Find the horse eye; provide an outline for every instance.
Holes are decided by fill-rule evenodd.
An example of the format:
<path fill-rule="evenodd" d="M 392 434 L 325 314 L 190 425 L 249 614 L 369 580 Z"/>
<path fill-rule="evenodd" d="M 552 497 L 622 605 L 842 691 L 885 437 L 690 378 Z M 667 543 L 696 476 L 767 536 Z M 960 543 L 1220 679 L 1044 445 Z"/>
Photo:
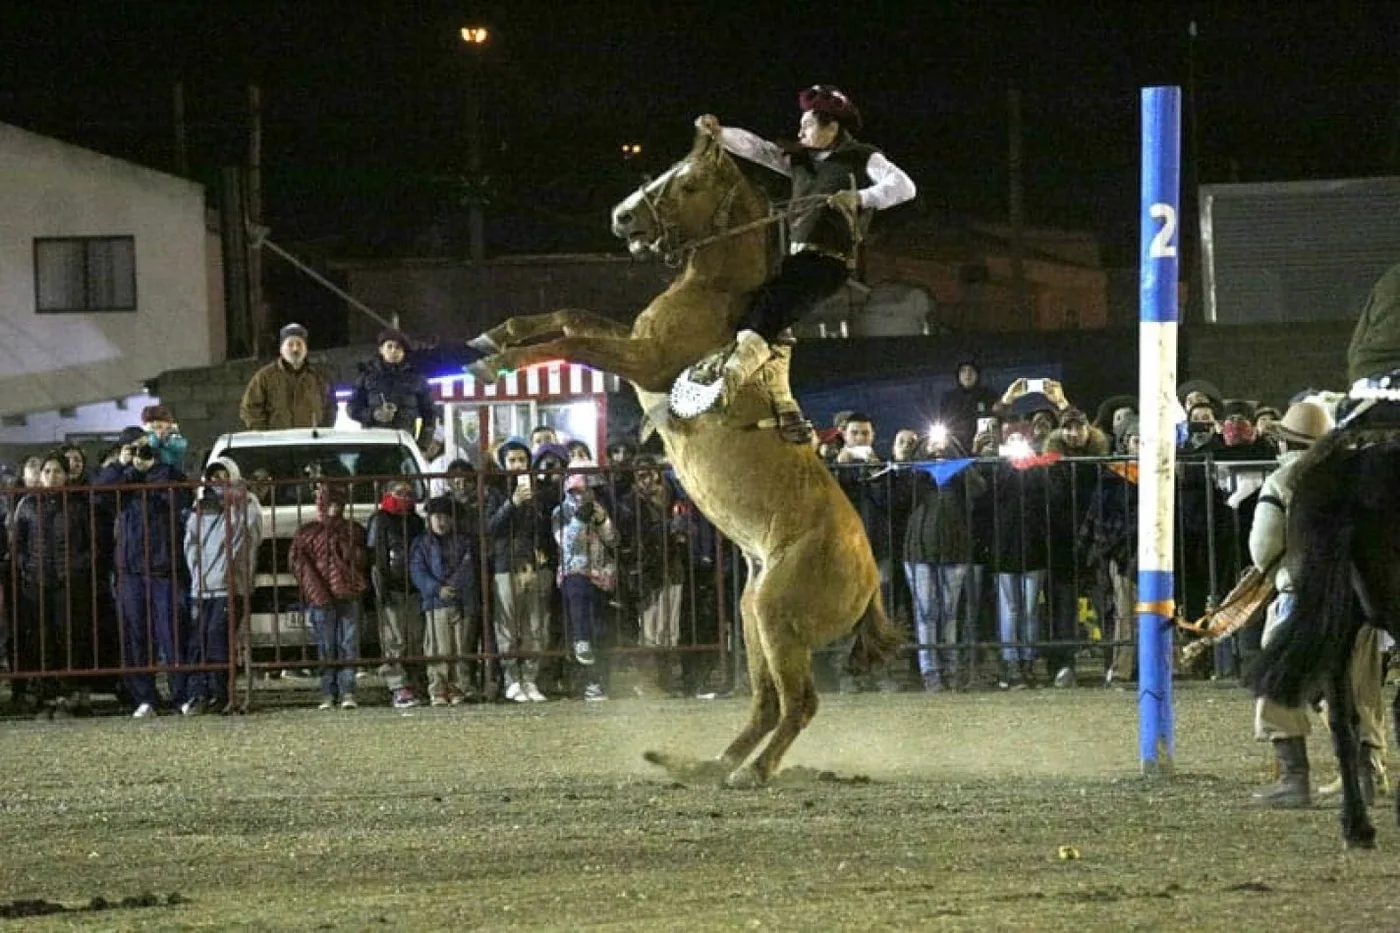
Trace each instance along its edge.
<path fill-rule="evenodd" d="M 681 188 L 682 193 L 687 194 L 693 194 L 700 188 L 694 181 L 687 181 L 682 183 Z"/>

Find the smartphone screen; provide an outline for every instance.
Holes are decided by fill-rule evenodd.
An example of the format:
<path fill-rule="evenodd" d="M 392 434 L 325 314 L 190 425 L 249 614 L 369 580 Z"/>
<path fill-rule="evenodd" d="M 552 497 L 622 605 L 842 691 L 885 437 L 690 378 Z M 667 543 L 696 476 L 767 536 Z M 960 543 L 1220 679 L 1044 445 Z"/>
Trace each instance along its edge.
<path fill-rule="evenodd" d="M 530 477 L 527 475 L 522 474 L 522 475 L 517 476 L 517 488 L 528 488 L 530 485 Z"/>

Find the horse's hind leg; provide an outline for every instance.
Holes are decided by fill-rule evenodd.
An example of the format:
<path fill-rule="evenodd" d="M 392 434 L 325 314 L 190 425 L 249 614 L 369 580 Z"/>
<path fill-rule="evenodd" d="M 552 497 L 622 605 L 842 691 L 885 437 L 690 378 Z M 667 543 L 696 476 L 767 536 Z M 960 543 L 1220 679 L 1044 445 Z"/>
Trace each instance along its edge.
<path fill-rule="evenodd" d="M 1340 817 L 1344 836 L 1344 843 L 1347 847 L 1374 848 L 1375 830 L 1370 821 L 1360 782 L 1359 770 L 1361 749 L 1358 736 L 1358 718 L 1351 692 L 1350 677 L 1350 650 L 1344 654 L 1340 669 L 1331 672 L 1327 692 L 1329 725 L 1342 782 L 1343 803 Z"/>
<path fill-rule="evenodd" d="M 491 329 L 469 342 L 469 346 L 484 353 L 491 354 L 548 335 L 603 337 L 627 337 L 630 333 L 630 326 L 589 311 L 578 309 L 563 309 L 552 312 L 514 317 Z"/>

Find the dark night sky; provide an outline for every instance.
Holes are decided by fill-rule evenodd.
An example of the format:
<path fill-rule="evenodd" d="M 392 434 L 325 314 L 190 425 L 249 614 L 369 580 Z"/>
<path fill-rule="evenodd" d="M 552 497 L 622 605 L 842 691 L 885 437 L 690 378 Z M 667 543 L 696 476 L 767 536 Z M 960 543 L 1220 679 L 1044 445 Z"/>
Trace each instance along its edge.
<path fill-rule="evenodd" d="M 204 181 L 245 151 L 244 84 L 255 78 L 264 90 L 266 210 L 279 240 L 340 233 L 359 250 L 404 250 L 434 227 L 454 245 L 462 232 L 451 179 L 464 168 L 471 54 L 456 35 L 459 25 L 482 22 L 494 32 L 482 59 L 484 131 L 494 186 L 491 245 L 513 251 L 609 247 L 604 212 L 647 171 L 663 167 L 685 150 L 693 117 L 706 110 L 769 135 L 795 132 L 795 90 L 818 80 L 846 88 L 866 113 L 866 136 L 907 169 L 921 186 L 920 212 L 991 217 L 1005 214 L 1006 87 L 1023 90 L 1027 207 L 1032 223 L 1098 230 L 1112 260 L 1131 262 L 1136 250 L 1138 87 L 1156 83 L 1189 84 L 1188 21 L 1200 27 L 1194 50 L 1200 181 L 1273 180 L 1400 172 L 1400 4 L 1082 2 L 1066 15 L 1058 3 L 980 2 L 884 3 L 859 4 L 516 2 L 207 2 L 8 0 L 0 4 L 0 119 L 163 169 L 173 166 L 171 85 L 185 80 L 192 174 Z M 643 158 L 625 164 L 617 151 L 624 140 L 643 143 Z"/>

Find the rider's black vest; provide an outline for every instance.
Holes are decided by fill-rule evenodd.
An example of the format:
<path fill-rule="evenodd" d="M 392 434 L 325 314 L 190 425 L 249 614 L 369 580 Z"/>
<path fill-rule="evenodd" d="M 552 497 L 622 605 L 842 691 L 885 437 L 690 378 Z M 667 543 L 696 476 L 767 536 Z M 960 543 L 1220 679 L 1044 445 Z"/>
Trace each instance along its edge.
<path fill-rule="evenodd" d="M 870 157 L 880 151 L 845 134 L 841 143 L 822 159 L 815 159 L 806 151 L 792 157 L 791 174 L 794 200 L 816 195 L 828 195 L 854 187 L 859 190 L 872 184 L 865 170 Z M 823 204 L 795 212 L 790 221 L 789 240 L 791 244 L 801 244 L 849 258 L 854 247 L 850 225 L 840 212 Z"/>

